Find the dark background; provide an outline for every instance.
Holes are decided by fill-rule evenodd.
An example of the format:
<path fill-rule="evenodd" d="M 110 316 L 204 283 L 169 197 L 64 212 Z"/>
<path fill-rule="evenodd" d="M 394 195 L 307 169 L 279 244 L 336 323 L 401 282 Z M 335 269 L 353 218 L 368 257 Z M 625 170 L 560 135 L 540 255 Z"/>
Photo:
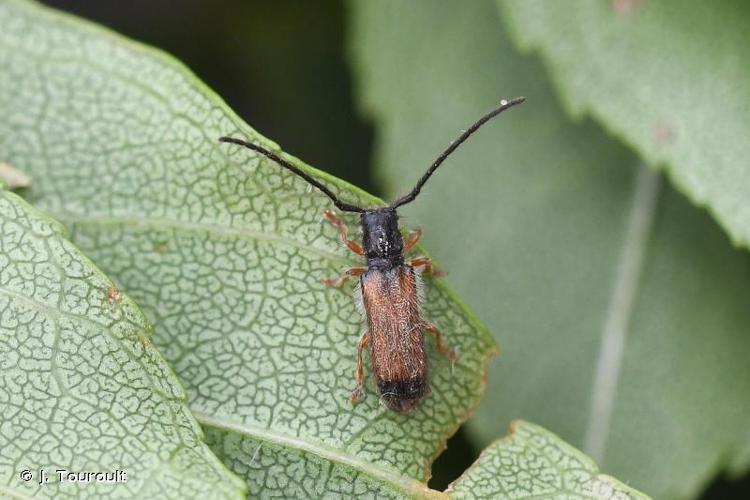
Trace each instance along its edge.
<path fill-rule="evenodd" d="M 319 168 L 377 195 L 382 195 L 372 178 L 373 125 L 357 113 L 354 95 L 354 83 L 346 48 L 347 12 L 345 2 L 336 0 L 308 2 L 291 0 L 268 2 L 241 0 L 132 0 L 125 2 L 94 0 L 44 0 L 46 4 L 74 13 L 109 27 L 129 37 L 159 48 L 177 57 L 214 90 L 252 127 L 281 146 L 283 150 Z M 442 490 L 479 456 L 460 430 L 448 443 L 448 449 L 434 464 L 430 486 Z M 702 496 L 704 500 L 750 498 L 750 475 L 738 482 L 718 477 Z"/>

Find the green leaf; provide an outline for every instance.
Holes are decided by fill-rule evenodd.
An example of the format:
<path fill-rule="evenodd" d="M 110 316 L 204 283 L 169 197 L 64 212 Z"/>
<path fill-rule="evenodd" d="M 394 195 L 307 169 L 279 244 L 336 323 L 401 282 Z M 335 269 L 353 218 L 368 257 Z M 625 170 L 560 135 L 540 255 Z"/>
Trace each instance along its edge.
<path fill-rule="evenodd" d="M 353 388 L 357 346 L 363 323 L 351 289 L 329 289 L 321 281 L 361 262 L 341 247 L 336 230 L 320 218 L 331 202 L 300 179 L 250 152 L 216 141 L 222 134 L 244 137 L 278 151 L 278 147 L 257 134 L 232 113 L 223 102 L 173 59 L 96 27 L 23 1 L 0 3 L 0 79 L 0 101 L 0 149 L 10 162 L 35 177 L 27 197 L 69 226 L 74 241 L 141 305 L 155 326 L 154 343 L 172 365 L 185 386 L 193 412 L 203 424 L 214 450 L 249 482 L 253 495 L 318 496 L 330 491 L 350 495 L 382 488 L 402 493 L 421 490 L 432 460 L 477 404 L 483 391 L 487 359 L 494 350 L 493 339 L 443 284 L 427 279 L 424 314 L 446 332 L 446 341 L 461 357 L 453 369 L 428 340 L 432 393 L 412 415 L 397 415 L 381 406 L 370 379 L 364 399 L 353 409 L 348 398 Z M 289 158 L 351 202 L 378 204 L 378 200 Z M 346 217 L 353 228 L 357 218 Z"/>
<path fill-rule="evenodd" d="M 152 329 L 136 305 L 63 236 L 63 228 L 9 192 L 0 191 L 0 386 L 0 495 L 15 498 L 102 498 L 106 497 L 175 498 L 240 498 L 245 485 L 226 470 L 202 441 L 202 431 L 185 404 L 186 396 L 175 375 L 148 339 Z M 126 481 L 113 484 L 102 482 L 70 482 L 66 472 L 61 483 L 57 468 L 72 472 L 107 472 Z M 46 470 L 48 482 L 43 484 L 40 469 Z M 31 475 L 22 481 L 21 473 Z"/>
<path fill-rule="evenodd" d="M 750 155 L 750 123 L 747 104 L 750 100 L 750 36 L 747 28 L 750 17 L 750 4 L 734 0 L 717 4 L 699 1 L 613 1 L 581 0 L 553 3 L 536 0 L 499 0 L 513 39 L 525 50 L 538 51 L 549 68 L 568 111 L 576 117 L 589 113 L 612 133 L 634 148 L 649 165 L 665 169 L 676 186 L 699 206 L 706 206 L 737 245 L 750 246 L 750 171 L 747 166 Z"/>
<path fill-rule="evenodd" d="M 494 3 L 484 2 L 456 10 L 449 2 L 358 2 L 355 9 L 352 45 L 364 104 L 378 123 L 377 163 L 390 195 L 405 191 L 458 132 L 502 99 L 524 94 L 529 100 L 486 125 L 442 166 L 414 203 L 404 208 L 404 216 L 423 225 L 425 241 L 441 266 L 449 271 L 447 281 L 470 303 L 501 344 L 504 354 L 491 365 L 487 396 L 468 428 L 478 445 L 495 439 L 499 427 L 522 415 L 552 429 L 600 463 L 603 470 L 658 498 L 692 498 L 721 469 L 740 474 L 750 465 L 750 376 L 747 296 L 750 292 L 750 261 L 746 253 L 734 250 L 715 224 L 662 181 L 623 146 L 609 138 L 591 120 L 574 125 L 561 111 L 540 64 L 533 58 L 519 56 L 503 32 Z"/>
<path fill-rule="evenodd" d="M 644 499 L 648 497 L 608 476 L 599 474 L 596 464 L 590 459 L 555 435 L 534 424 L 522 421 L 514 421 L 508 436 L 497 441 L 483 451 L 479 459 L 457 480 L 447 489 L 450 496 L 457 499 L 502 498 L 588 498 L 606 500 Z"/>

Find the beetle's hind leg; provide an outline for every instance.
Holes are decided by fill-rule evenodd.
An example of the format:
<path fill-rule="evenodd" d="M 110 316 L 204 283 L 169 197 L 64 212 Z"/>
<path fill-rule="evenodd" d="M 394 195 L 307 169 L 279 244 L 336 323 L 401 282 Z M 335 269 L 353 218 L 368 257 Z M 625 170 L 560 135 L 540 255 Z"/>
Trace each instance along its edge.
<path fill-rule="evenodd" d="M 340 233 L 342 243 L 354 253 L 360 255 L 364 255 L 364 251 L 361 246 L 361 245 L 354 241 L 348 239 L 348 229 L 344 223 L 335 213 L 330 210 L 325 210 L 323 214 L 324 219 L 336 226 Z"/>
<path fill-rule="evenodd" d="M 351 395 L 351 399 L 352 405 L 355 405 L 361 396 L 363 392 L 365 376 L 364 377 L 363 351 L 369 344 L 369 333 L 365 332 L 360 339 L 357 353 L 356 378 L 356 386 Z"/>
<path fill-rule="evenodd" d="M 447 275 L 447 271 L 435 268 L 432 263 L 432 261 L 430 258 L 421 256 L 423 257 L 417 257 L 408 261 L 408 264 L 413 267 L 424 267 L 424 273 L 431 275 L 435 277 L 442 277 Z"/>
<path fill-rule="evenodd" d="M 343 285 L 346 280 L 352 277 L 359 276 L 363 274 L 367 271 L 367 267 L 354 267 L 344 271 L 339 277 L 335 278 L 325 278 L 323 281 L 325 285 L 337 288 Z"/>
<path fill-rule="evenodd" d="M 442 334 L 434 323 L 427 321 L 423 321 L 422 325 L 425 330 L 431 333 L 435 336 L 437 349 L 443 355 L 449 360 L 453 363 L 457 360 L 457 355 L 452 351 L 445 346 L 442 339 Z"/>

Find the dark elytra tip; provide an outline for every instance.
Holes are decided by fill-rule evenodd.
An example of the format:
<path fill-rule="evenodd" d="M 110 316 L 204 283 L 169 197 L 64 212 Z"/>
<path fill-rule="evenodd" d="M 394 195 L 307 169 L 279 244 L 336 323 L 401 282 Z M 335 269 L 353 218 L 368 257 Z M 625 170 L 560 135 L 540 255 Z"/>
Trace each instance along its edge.
<path fill-rule="evenodd" d="M 397 381 L 378 381 L 378 386 L 382 400 L 390 409 L 399 413 L 408 413 L 413 410 L 422 399 L 428 394 L 429 390 L 425 378 L 414 378 L 409 380 Z"/>

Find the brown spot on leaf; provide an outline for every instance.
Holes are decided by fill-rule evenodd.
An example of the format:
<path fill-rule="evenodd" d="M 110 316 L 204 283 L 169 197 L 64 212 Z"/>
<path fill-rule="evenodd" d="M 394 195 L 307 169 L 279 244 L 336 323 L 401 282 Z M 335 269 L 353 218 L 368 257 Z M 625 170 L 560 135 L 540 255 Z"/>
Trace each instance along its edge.
<path fill-rule="evenodd" d="M 110 303 L 114 304 L 120 301 L 122 297 L 120 291 L 114 287 L 110 287 L 107 291 L 107 297 Z"/>
<path fill-rule="evenodd" d="M 612 0 L 611 5 L 612 5 L 612 9 L 616 15 L 620 17 L 624 17 L 629 16 L 634 14 L 638 6 L 639 0 Z"/>
<path fill-rule="evenodd" d="M 674 136 L 674 132 L 672 128 L 668 126 L 664 125 L 657 125 L 653 130 L 652 137 L 654 142 L 658 145 L 664 145 L 673 141 Z"/>
<path fill-rule="evenodd" d="M 5 182 L 9 189 L 26 188 L 30 186 L 32 181 L 31 177 L 6 162 L 0 161 L 0 181 Z"/>

